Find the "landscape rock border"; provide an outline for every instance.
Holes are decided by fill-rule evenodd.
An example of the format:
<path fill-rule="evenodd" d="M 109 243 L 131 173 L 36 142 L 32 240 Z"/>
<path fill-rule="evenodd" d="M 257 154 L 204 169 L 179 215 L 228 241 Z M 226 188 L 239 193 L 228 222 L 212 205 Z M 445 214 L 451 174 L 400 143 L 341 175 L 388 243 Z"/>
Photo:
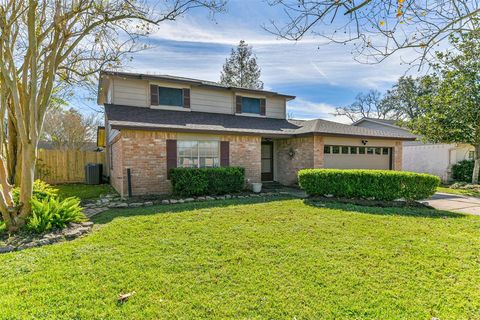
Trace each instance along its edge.
<path fill-rule="evenodd" d="M 73 240 L 91 232 L 94 224 L 93 222 L 87 221 L 88 222 L 74 223 L 69 223 L 68 227 L 60 230 L 54 230 L 50 232 L 38 235 L 29 235 L 22 233 L 13 236 L 4 246 L 0 246 L 0 254 L 15 251 L 20 251 L 26 249 L 52 244 L 54 243 Z"/>
<path fill-rule="evenodd" d="M 200 196 L 196 197 L 159 199 L 155 200 L 141 201 L 134 199 L 135 202 L 128 202 L 128 199 L 122 198 L 116 195 L 107 195 L 93 202 L 84 204 L 84 212 L 87 217 L 91 217 L 102 212 L 113 209 L 147 207 L 155 205 L 167 205 L 194 202 L 199 202 L 216 200 L 239 199 L 271 196 L 288 195 L 290 194 L 287 192 L 264 192 L 260 193 L 245 193 L 241 194 L 210 196 Z"/>

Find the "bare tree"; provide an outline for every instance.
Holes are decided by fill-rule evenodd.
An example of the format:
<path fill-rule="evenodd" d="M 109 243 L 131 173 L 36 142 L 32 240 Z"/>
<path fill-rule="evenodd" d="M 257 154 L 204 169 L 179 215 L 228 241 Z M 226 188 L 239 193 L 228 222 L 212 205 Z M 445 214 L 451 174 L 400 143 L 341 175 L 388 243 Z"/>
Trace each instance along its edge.
<path fill-rule="evenodd" d="M 354 122 L 364 117 L 370 118 L 383 119 L 395 119 L 396 114 L 387 106 L 382 103 L 382 96 L 380 92 L 376 90 L 371 90 L 366 93 L 359 93 L 356 97 L 354 102 L 348 106 L 336 108 L 335 116 L 345 116 L 349 118 L 353 122 Z"/>
<path fill-rule="evenodd" d="M 299 40 L 308 35 L 319 36 L 325 38 L 334 43 L 353 43 L 352 53 L 360 62 L 373 63 L 380 62 L 397 51 L 407 49 L 412 49 L 418 51 L 419 63 L 423 64 L 428 58 L 432 57 L 437 45 L 447 38 L 451 34 L 469 30 L 478 29 L 478 19 L 480 15 L 480 1 L 475 0 L 311 0 L 269 0 L 271 5 L 282 7 L 285 13 L 287 22 L 281 24 L 274 20 L 266 29 L 283 38 L 291 40 Z"/>
<path fill-rule="evenodd" d="M 55 149 L 66 150 L 80 150 L 86 146 L 89 142 L 95 141 L 97 127 L 100 125 L 101 121 L 97 114 L 93 114 L 85 115 L 74 109 L 65 110 L 57 108 L 55 109 L 48 110 L 46 114 L 42 139 L 51 143 Z"/>
<path fill-rule="evenodd" d="M 0 123 L 0 212 L 10 231 L 14 232 L 24 224 L 31 211 L 30 201 L 32 194 L 37 148 L 43 127 L 45 115 L 55 89 L 60 84 L 73 84 L 83 81 L 103 68 L 117 68 L 131 52 L 143 49 L 138 41 L 140 37 L 147 36 L 154 26 L 164 21 L 173 20 L 192 8 L 206 7 L 213 10 L 222 8 L 224 0 L 186 0 L 158 1 L 157 4 L 145 1 L 103 0 L 0 0 L 0 117 L 7 120 Z M 10 192 L 12 187 L 8 180 L 13 178 L 16 185 L 20 187 L 19 206 L 15 206 Z M 4 123 L 8 123 L 8 140 L 5 132 Z"/>

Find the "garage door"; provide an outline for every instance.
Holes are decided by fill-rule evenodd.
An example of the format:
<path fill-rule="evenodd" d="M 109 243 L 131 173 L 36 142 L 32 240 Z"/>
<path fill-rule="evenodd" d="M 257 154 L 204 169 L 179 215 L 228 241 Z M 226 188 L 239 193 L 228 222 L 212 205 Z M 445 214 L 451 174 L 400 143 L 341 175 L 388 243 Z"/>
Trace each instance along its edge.
<path fill-rule="evenodd" d="M 327 145 L 324 148 L 324 167 L 327 168 L 350 169 L 380 169 L 387 170 L 391 169 L 391 148 L 385 147 L 365 147 L 349 146 Z"/>

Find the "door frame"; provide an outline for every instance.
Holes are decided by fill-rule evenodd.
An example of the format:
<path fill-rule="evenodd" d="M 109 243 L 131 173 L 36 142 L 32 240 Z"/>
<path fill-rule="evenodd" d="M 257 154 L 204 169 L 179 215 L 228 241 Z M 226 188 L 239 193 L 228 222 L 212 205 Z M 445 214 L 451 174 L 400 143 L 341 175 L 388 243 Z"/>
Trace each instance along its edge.
<path fill-rule="evenodd" d="M 271 154 L 270 158 L 263 158 L 262 155 L 262 149 L 261 152 L 261 161 L 263 161 L 265 159 L 270 159 L 270 164 L 271 172 L 265 173 L 261 172 L 261 181 L 274 181 L 274 145 L 273 141 L 262 141 L 261 143 L 262 147 L 264 145 L 269 145 L 271 146 L 270 151 L 271 149 Z M 261 170 L 262 172 L 262 167 Z"/>

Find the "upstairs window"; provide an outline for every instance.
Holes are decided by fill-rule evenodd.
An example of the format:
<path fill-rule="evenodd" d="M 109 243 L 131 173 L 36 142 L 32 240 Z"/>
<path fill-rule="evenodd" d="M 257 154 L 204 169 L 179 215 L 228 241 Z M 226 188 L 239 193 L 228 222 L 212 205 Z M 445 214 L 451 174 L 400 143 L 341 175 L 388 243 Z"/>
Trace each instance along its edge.
<path fill-rule="evenodd" d="M 165 87 L 161 87 L 152 83 L 150 86 L 150 105 L 154 106 L 179 107 L 190 108 L 190 89 L 186 88 L 181 89 L 177 88 Z"/>
<path fill-rule="evenodd" d="M 163 87 L 158 87 L 159 103 L 160 105 L 171 106 L 177 106 L 182 107 L 183 105 L 183 91 L 182 89 Z"/>
<path fill-rule="evenodd" d="M 242 113 L 249 113 L 260 114 L 260 99 L 256 98 L 244 97 L 242 97 Z"/>

